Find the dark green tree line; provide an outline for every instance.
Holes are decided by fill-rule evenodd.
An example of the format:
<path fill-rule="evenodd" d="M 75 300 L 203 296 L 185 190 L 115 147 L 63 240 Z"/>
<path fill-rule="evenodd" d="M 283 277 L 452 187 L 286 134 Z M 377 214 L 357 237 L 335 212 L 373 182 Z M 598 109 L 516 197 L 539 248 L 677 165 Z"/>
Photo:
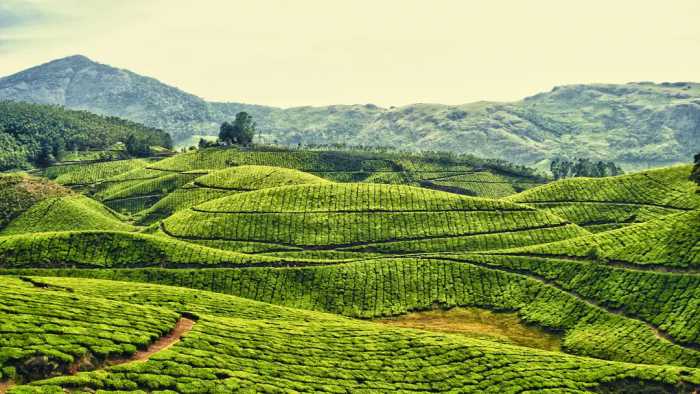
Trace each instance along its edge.
<path fill-rule="evenodd" d="M 573 160 L 559 158 L 555 158 L 550 164 L 550 170 L 555 179 L 559 179 L 571 177 L 597 177 L 614 176 L 624 174 L 624 171 L 612 161 L 593 161 L 587 158 L 577 158 Z"/>

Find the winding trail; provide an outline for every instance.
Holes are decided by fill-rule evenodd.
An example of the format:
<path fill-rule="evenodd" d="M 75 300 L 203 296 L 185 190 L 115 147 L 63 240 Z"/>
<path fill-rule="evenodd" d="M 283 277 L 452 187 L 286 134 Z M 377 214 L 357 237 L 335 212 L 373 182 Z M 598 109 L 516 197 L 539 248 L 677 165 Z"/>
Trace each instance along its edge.
<path fill-rule="evenodd" d="M 111 366 L 135 362 L 145 362 L 149 360 L 151 356 L 159 352 L 166 350 L 179 342 L 181 338 L 191 331 L 196 322 L 195 320 L 183 316 L 179 319 L 174 327 L 169 334 L 161 337 L 149 345 L 147 349 L 138 351 L 128 358 L 107 360 L 106 365 Z"/>
<path fill-rule="evenodd" d="M 17 384 L 14 381 L 10 380 L 6 381 L 0 381 L 0 394 L 4 394 Z"/>
<path fill-rule="evenodd" d="M 168 349 L 178 343 L 185 335 L 191 331 L 196 322 L 194 315 L 184 314 L 179 319 L 171 331 L 167 334 L 159 338 L 152 343 L 144 350 L 140 350 L 126 358 L 108 358 L 95 367 L 84 371 L 91 372 L 102 370 L 113 366 L 137 362 L 147 362 L 154 354 Z M 67 368 L 62 370 L 68 375 L 74 375 L 81 371 L 81 367 L 85 366 L 85 359 L 91 357 L 88 355 L 67 366 Z M 6 381 L 0 381 L 0 394 L 5 394 L 18 383 L 10 379 Z M 31 381 L 21 383 L 24 384 L 30 383 Z M 44 378 L 54 377 L 50 375 Z M 40 282 L 32 282 L 34 284 Z"/>

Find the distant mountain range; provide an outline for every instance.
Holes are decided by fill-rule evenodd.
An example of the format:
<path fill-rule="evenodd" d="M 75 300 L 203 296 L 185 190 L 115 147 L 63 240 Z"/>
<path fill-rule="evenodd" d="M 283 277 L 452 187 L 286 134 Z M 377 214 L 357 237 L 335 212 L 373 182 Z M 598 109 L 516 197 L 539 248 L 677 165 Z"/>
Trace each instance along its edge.
<path fill-rule="evenodd" d="M 236 112 L 244 110 L 255 116 L 262 141 L 288 144 L 337 143 L 390 146 L 412 150 L 444 150 L 505 159 L 530 165 L 560 156 L 581 156 L 615 161 L 627 167 L 642 167 L 690 161 L 692 156 L 700 150 L 700 84 L 687 82 L 657 84 L 645 82 L 620 85 L 598 84 L 564 86 L 512 103 L 480 102 L 456 106 L 436 104 L 416 104 L 394 108 L 383 108 L 373 105 L 335 105 L 323 107 L 296 107 L 287 109 L 238 103 L 209 102 L 148 77 L 95 62 L 83 56 L 71 56 L 34 67 L 0 79 L 0 99 L 53 104 L 121 117 L 168 131 L 177 142 L 199 135 L 215 135 L 221 122 L 232 119 Z"/>

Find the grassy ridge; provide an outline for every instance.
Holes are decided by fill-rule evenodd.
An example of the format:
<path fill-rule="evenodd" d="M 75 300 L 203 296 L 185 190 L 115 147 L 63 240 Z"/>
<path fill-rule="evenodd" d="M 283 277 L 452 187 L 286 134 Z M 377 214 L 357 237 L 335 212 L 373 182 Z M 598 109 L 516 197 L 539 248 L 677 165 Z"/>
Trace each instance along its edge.
<path fill-rule="evenodd" d="M 671 215 L 645 223 L 636 224 L 624 228 L 547 244 L 511 249 L 501 253 L 517 255 L 555 256 L 566 256 L 603 262 L 619 262 L 626 263 L 633 268 L 636 264 L 639 268 L 656 267 L 660 269 L 686 269 L 696 273 L 700 266 L 700 209 Z"/>
<path fill-rule="evenodd" d="M 223 197 L 237 193 L 281 186 L 310 183 L 327 183 L 328 181 L 310 174 L 295 170 L 276 167 L 262 166 L 251 166 L 245 165 L 222 170 L 214 171 L 196 178 L 190 183 L 173 191 L 167 195 L 141 214 L 140 222 L 144 224 L 151 223 L 159 219 L 163 219 L 177 212 L 214 199 Z"/>
<path fill-rule="evenodd" d="M 133 353 L 167 332 L 173 327 L 178 316 L 175 312 L 165 309 L 97 298 L 61 291 L 42 290 L 16 278 L 0 277 L 0 292 L 2 300 L 0 311 L 0 328 L 2 335 L 0 342 L 0 382 L 7 379 L 40 379 L 54 374 L 59 375 L 66 374 L 71 365 L 90 355 L 83 363 L 98 363 L 106 358 Z"/>
<path fill-rule="evenodd" d="M 135 227 L 123 222 L 118 214 L 114 213 L 98 202 L 82 195 L 49 198 L 35 204 L 11 222 L 0 232 L 0 236 L 45 232 L 62 231 L 101 230 L 128 231 L 135 231 Z"/>
<path fill-rule="evenodd" d="M 369 318 L 399 315 L 410 311 L 430 309 L 434 307 L 473 306 L 497 310 L 517 310 L 525 321 L 565 333 L 561 348 L 570 353 L 612 360 L 651 364 L 667 364 L 697 367 L 700 363 L 700 352 L 674 343 L 662 337 L 644 321 L 612 312 L 573 295 L 565 290 L 532 277 L 492 267 L 470 263 L 446 261 L 435 258 L 380 260 L 322 267 L 192 270 L 36 270 L 6 271 L 26 274 L 87 277 L 157 283 L 214 291 L 285 306 L 333 313 L 354 317 Z"/>
<path fill-rule="evenodd" d="M 89 230 L 91 231 L 69 231 L 25 234 L 0 237 L 0 268 L 19 267 L 103 267 L 186 266 L 225 266 L 267 264 L 275 264 L 286 265 L 285 261 L 278 258 L 261 256 L 252 256 L 147 234 L 128 232 Z"/>
<path fill-rule="evenodd" d="M 471 198 L 442 192 L 397 185 L 359 184 L 337 184 L 329 183 L 280 187 L 223 197 L 174 214 L 162 223 L 162 230 L 170 236 L 186 240 L 231 242 L 235 250 L 237 243 L 256 243 L 269 244 L 268 249 L 300 248 L 310 250 L 324 250 L 345 249 L 360 251 L 369 249 L 373 252 L 393 252 L 446 251 L 485 249 L 495 249 L 509 245 L 521 245 L 558 240 L 588 233 L 554 216 L 530 208 L 493 200 Z"/>
<path fill-rule="evenodd" d="M 613 177 L 599 178 L 573 178 L 562 180 L 528 190 L 518 194 L 504 198 L 505 201 L 528 204 L 562 217 L 585 227 L 590 226 L 598 231 L 650 220 L 678 212 L 700 208 L 700 197 L 695 195 L 693 183 L 687 179 L 692 167 L 688 165 L 672 167 Z"/>
<path fill-rule="evenodd" d="M 115 302 L 142 300 L 147 304 L 164 309 L 176 306 L 200 314 L 198 322 L 183 340 L 170 349 L 156 354 L 148 362 L 127 364 L 96 372 L 87 372 L 35 382 L 30 386 L 17 387 L 10 393 L 29 392 L 44 392 L 63 388 L 101 390 L 171 390 L 179 392 L 245 391 L 398 392 L 402 391 L 425 392 L 458 390 L 466 392 L 541 390 L 580 392 L 599 390 L 614 382 L 622 381 L 630 388 L 652 387 L 660 390 L 691 389 L 700 383 L 700 371 L 685 368 L 617 363 L 469 339 L 458 336 L 387 327 L 318 313 L 296 311 L 228 296 L 168 287 L 114 282 L 36 278 L 69 289 L 83 297 L 98 300 L 108 298 Z"/>

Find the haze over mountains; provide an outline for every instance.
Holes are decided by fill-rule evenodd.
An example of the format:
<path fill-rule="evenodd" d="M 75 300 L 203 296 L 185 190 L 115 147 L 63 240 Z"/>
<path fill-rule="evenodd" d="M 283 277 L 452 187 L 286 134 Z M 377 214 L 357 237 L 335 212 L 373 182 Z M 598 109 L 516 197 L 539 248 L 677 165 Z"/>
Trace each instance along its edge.
<path fill-rule="evenodd" d="M 46 103 L 122 117 L 166 130 L 177 140 L 184 140 L 194 135 L 216 135 L 221 121 L 232 119 L 236 112 L 246 110 L 257 120 L 261 141 L 293 144 L 346 143 L 352 145 L 380 145 L 415 150 L 444 150 L 506 159 L 525 164 L 532 164 L 560 156 L 579 156 L 616 161 L 629 168 L 643 167 L 689 161 L 700 148 L 700 84 L 686 82 L 654 84 L 650 83 L 569 85 L 511 103 L 480 102 L 456 106 L 436 104 L 417 104 L 394 108 L 383 108 L 372 105 L 334 105 L 323 107 L 280 108 L 247 104 L 208 102 L 196 96 L 132 72 L 97 63 L 83 56 L 71 56 L 34 67 L 0 79 L 0 99 Z"/>

